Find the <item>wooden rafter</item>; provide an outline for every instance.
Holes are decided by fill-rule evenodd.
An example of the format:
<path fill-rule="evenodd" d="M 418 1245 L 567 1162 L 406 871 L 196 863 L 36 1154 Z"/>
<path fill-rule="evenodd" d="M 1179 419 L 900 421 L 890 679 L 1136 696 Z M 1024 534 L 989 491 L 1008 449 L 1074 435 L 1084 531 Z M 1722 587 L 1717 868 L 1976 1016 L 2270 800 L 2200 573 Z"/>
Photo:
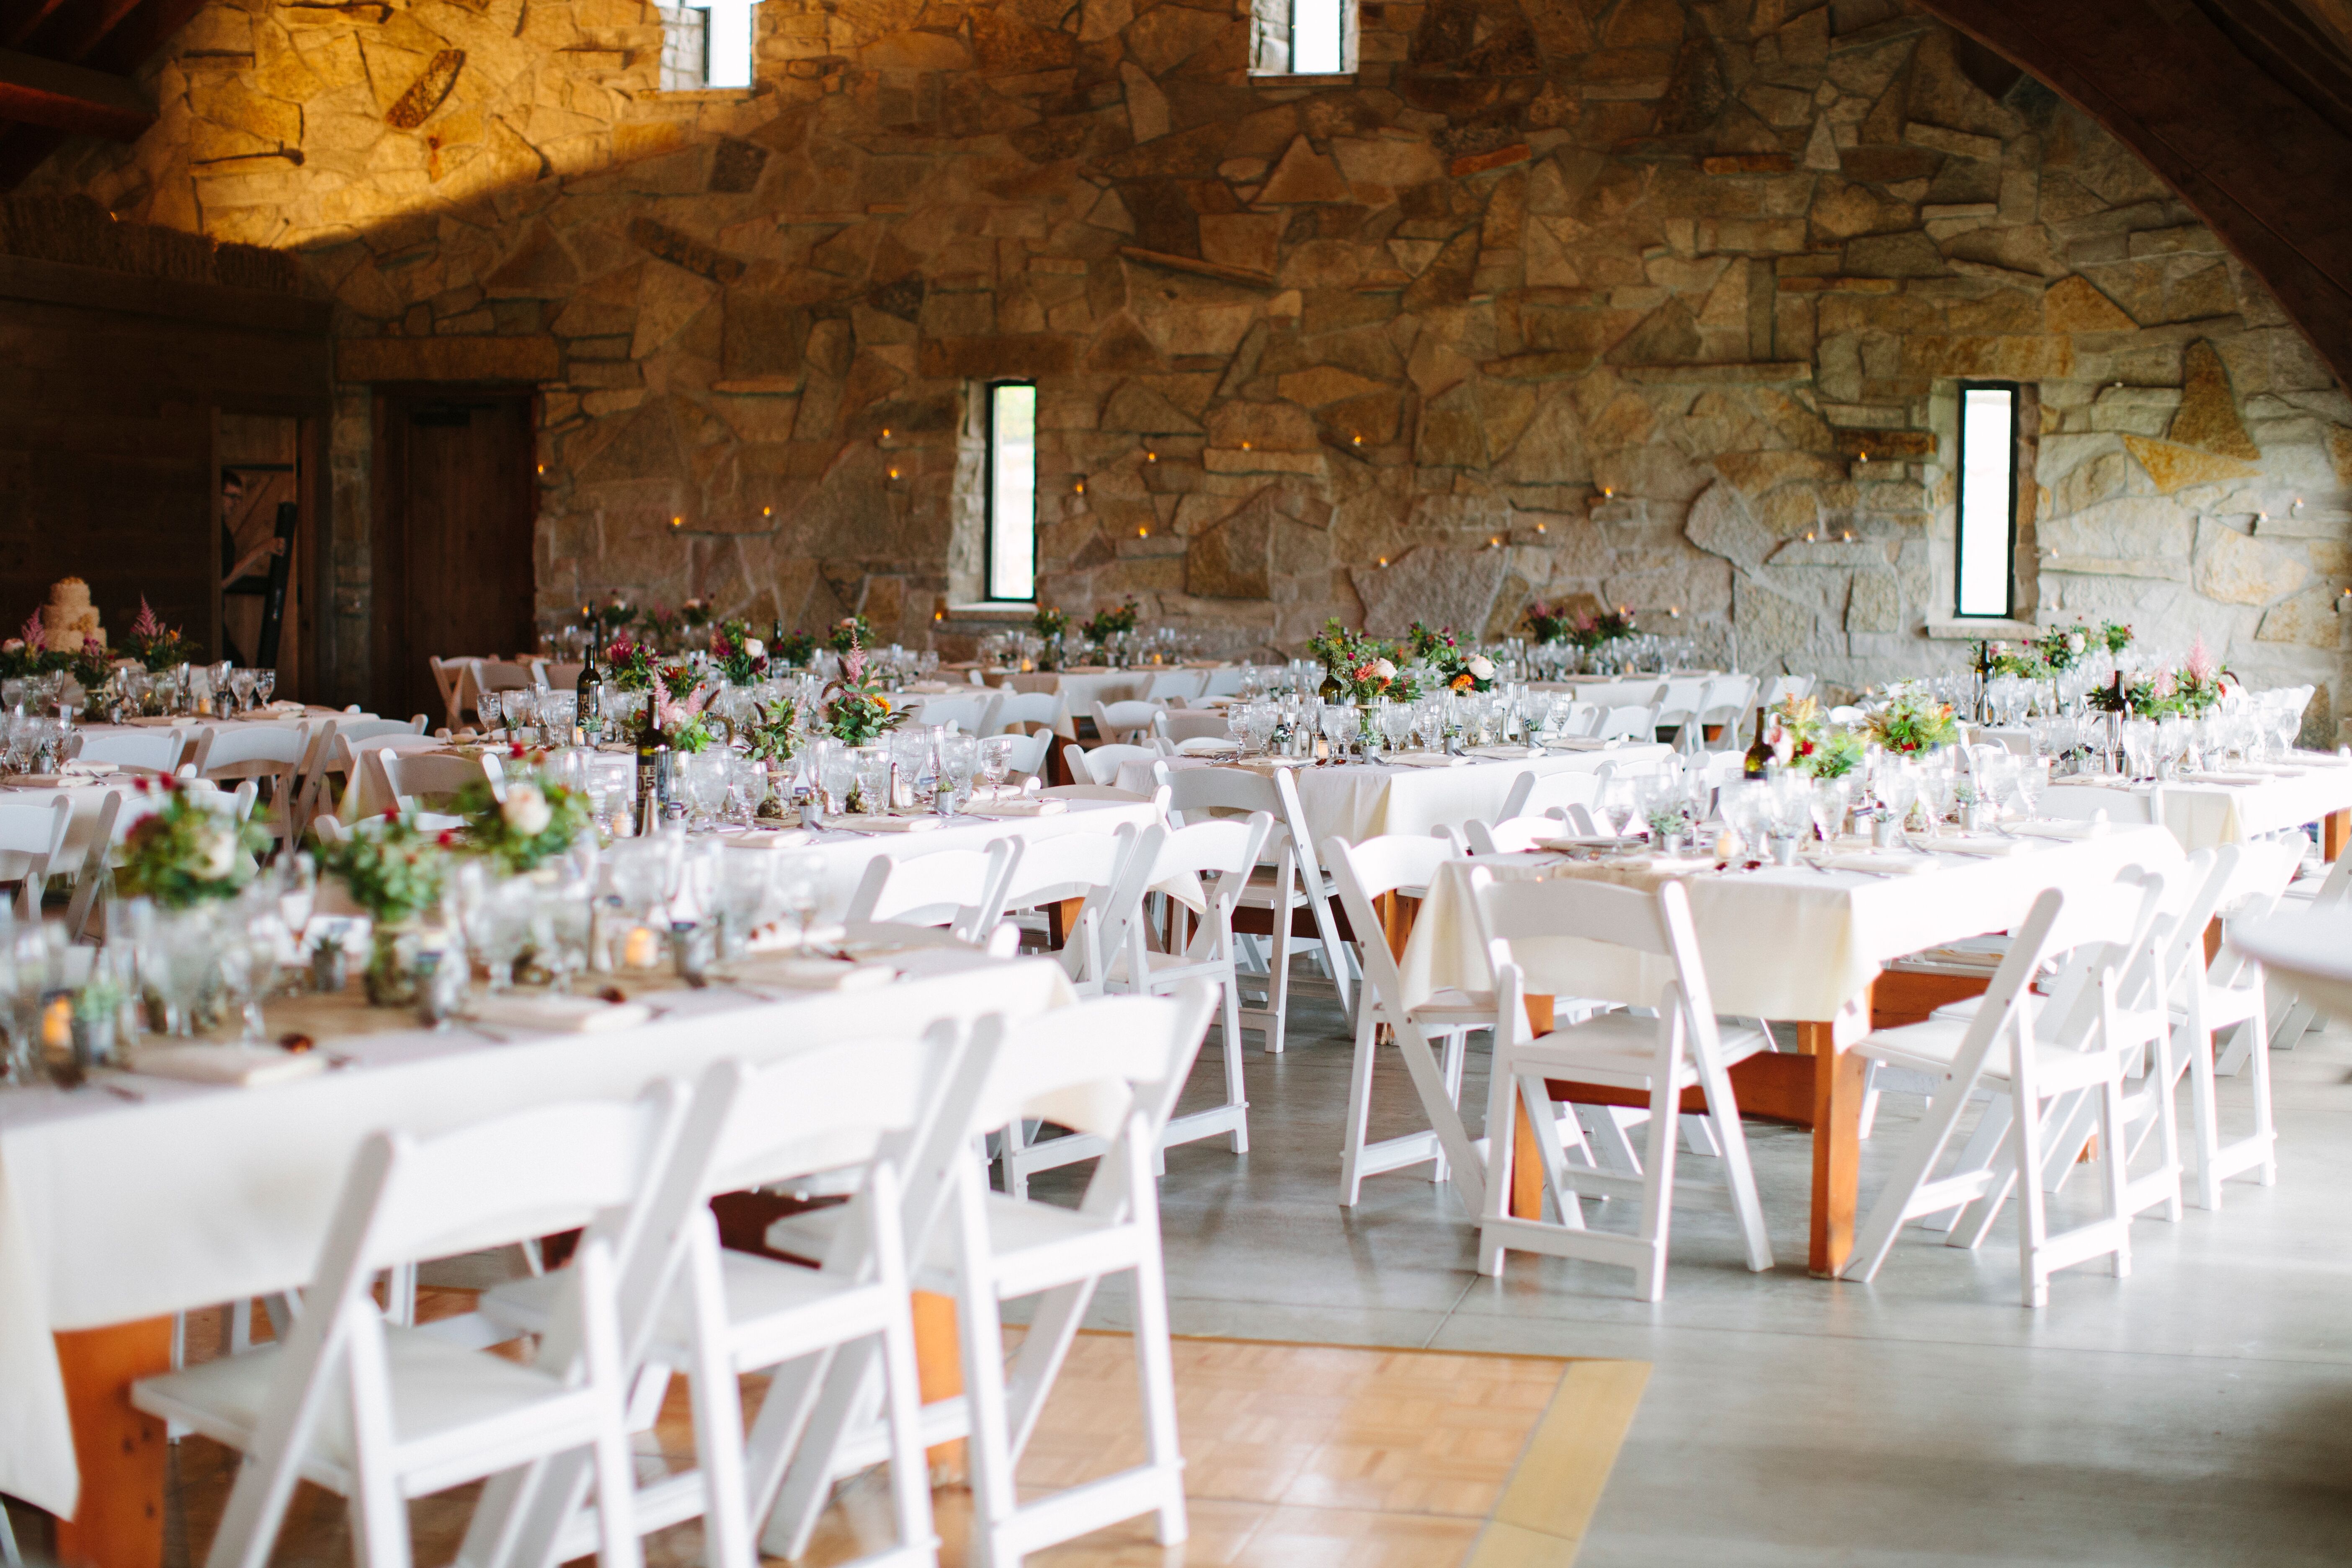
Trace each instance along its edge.
<path fill-rule="evenodd" d="M 125 78 L 0 48 L 0 120 L 126 142 L 134 140 L 155 121 L 156 113 Z"/>

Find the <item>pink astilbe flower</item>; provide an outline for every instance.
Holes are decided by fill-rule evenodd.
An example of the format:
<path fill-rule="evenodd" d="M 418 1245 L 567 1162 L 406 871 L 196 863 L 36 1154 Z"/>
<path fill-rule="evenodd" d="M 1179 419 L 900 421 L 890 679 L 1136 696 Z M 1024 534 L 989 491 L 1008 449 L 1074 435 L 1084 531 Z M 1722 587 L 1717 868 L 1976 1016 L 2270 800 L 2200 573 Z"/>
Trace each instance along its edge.
<path fill-rule="evenodd" d="M 2194 638 L 2184 661 L 2184 668 L 2187 674 L 2200 685 L 2210 682 L 2218 670 L 2218 662 L 2200 634 Z"/>
<path fill-rule="evenodd" d="M 866 663 L 866 657 L 854 628 L 854 623 L 845 621 L 843 625 L 852 626 L 850 651 L 843 658 L 843 668 L 846 681 L 853 686 L 860 685 Z"/>
<path fill-rule="evenodd" d="M 37 608 L 26 618 L 18 634 L 28 648 L 38 649 L 44 645 L 45 636 L 40 612 Z"/>
<path fill-rule="evenodd" d="M 683 701 L 675 699 L 667 683 L 658 669 L 652 676 L 656 727 L 666 733 L 699 719 L 709 695 L 698 687 L 692 690 Z"/>
<path fill-rule="evenodd" d="M 157 637 L 163 634 L 165 629 L 162 622 L 157 618 L 142 595 L 139 615 L 134 621 L 131 630 L 133 636 L 144 637 Z"/>
<path fill-rule="evenodd" d="M 2152 694 L 2159 700 L 2170 698 L 2177 689 L 2174 672 L 2170 668 L 2158 671 L 2152 684 Z"/>

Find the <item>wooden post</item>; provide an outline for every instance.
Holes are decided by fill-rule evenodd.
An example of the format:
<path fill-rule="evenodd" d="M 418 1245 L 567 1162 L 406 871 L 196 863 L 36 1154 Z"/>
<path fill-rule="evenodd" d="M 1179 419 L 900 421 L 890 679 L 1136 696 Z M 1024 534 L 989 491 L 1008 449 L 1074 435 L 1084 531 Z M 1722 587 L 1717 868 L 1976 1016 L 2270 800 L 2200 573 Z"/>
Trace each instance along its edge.
<path fill-rule="evenodd" d="M 2324 857 L 2331 863 L 2341 857 L 2348 844 L 2352 844 L 2352 810 L 2338 810 L 2326 815 L 2321 821 L 2321 847 Z"/>
<path fill-rule="evenodd" d="M 1540 1219 L 1543 1214 L 1544 1168 L 1523 1097 L 1514 1094 L 1514 1143 L 1512 1192 L 1510 1212 L 1515 1217 Z M 1552 1032 L 1556 1020 L 1553 995 L 1528 994 L 1523 998 L 1531 1030 L 1538 1037 Z"/>
<path fill-rule="evenodd" d="M 1809 1254 L 1809 1270 L 1815 1278 L 1836 1278 L 1852 1251 L 1858 1187 L 1859 1116 L 1866 1074 L 1864 1058 L 1836 1049 L 1833 1023 L 1801 1022 L 1798 1026 L 1799 1051 L 1814 1058 L 1813 1174 Z"/>
<path fill-rule="evenodd" d="M 163 1423 L 132 1409 L 128 1399 L 131 1382 L 170 1371 L 173 1320 L 165 1316 L 97 1330 L 58 1333 L 54 1337 L 64 1382 L 81 1487 L 75 1518 L 58 1521 L 56 1542 L 58 1562 L 67 1568 L 158 1568 L 162 1562 L 168 1452 Z"/>

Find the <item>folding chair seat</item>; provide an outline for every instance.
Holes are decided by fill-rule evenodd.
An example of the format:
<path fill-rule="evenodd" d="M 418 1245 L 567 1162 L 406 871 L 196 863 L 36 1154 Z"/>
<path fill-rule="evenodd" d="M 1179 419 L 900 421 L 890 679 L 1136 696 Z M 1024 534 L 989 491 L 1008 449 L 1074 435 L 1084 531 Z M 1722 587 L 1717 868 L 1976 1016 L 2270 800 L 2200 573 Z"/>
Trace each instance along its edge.
<path fill-rule="evenodd" d="M 267 800 L 273 810 L 266 824 L 272 837 L 286 844 L 298 844 L 303 836 L 309 812 L 316 808 L 325 758 L 337 730 L 334 720 L 289 725 L 255 723 L 212 728 L 198 772 L 201 777 L 232 785 L 247 778 L 268 786 Z"/>
<path fill-rule="evenodd" d="M 2205 923 L 2201 921 L 2177 940 L 2180 1066 L 2189 1076 L 2192 1161 L 2195 1177 L 2190 1201 L 2202 1209 L 2221 1207 L 2222 1182 L 2250 1173 L 2263 1187 L 2276 1184 L 2276 1136 L 2267 1038 L 2268 1002 L 2264 967 L 2226 942 L 2208 963 L 2204 948 Z M 2276 910 L 2298 858 L 2291 845 L 2255 842 L 2221 847 L 2208 917 L 2231 924 L 2257 920 Z M 2250 1134 L 2225 1143 L 2221 1141 L 2217 1077 L 2233 1075 L 2246 1068 L 2254 1124 Z"/>
<path fill-rule="evenodd" d="M 1772 1258 L 1727 1068 L 1769 1045 L 1758 1030 L 1719 1034 L 1683 886 L 1669 880 L 1653 893 L 1583 881 L 1499 882 L 1486 867 L 1470 872 L 1472 895 L 1496 981 L 1496 1047 L 1490 1076 L 1484 1202 L 1479 1225 L 1479 1270 L 1499 1278 L 1507 1250 L 1526 1250 L 1631 1268 L 1642 1300 L 1662 1298 L 1670 1237 L 1682 1093 L 1700 1088 L 1750 1269 L 1769 1269 Z M 1582 1084 L 1649 1096 L 1647 1146 L 1637 1176 L 1571 1163 L 1563 1157 L 1562 1136 L 1533 1139 L 1544 1168 L 1545 1214 L 1541 1218 L 1511 1216 L 1514 1105 L 1520 1105 L 1537 1130 L 1553 1123 L 1552 1095 Z M 1660 988 L 1650 1017 L 1622 1011 L 1600 1012 L 1536 1037 L 1524 1014 L 1527 992 L 1553 990 L 1538 967 L 1546 948 L 1563 937 L 1668 960 L 1675 977 Z M 1639 1196 L 1642 1210 L 1632 1236 L 1586 1227 L 1580 1203 L 1584 1196 Z"/>
<path fill-rule="evenodd" d="M 1469 1033 L 1496 1026 L 1495 996 L 1444 989 L 1415 1005 L 1406 1005 L 1404 981 L 1385 940 L 1375 900 L 1394 893 L 1421 897 L 1453 851 L 1445 839 L 1389 834 L 1351 846 L 1337 835 L 1326 839 L 1322 850 L 1338 895 L 1360 946 L 1364 989 L 1358 1014 L 1340 1174 L 1342 1207 L 1357 1204 L 1363 1177 L 1431 1162 L 1433 1182 L 1453 1181 L 1470 1214 L 1481 1212 L 1484 1173 L 1457 1112 Z M 1368 1135 L 1380 1028 L 1389 1027 L 1424 1110 L 1443 1104 L 1448 1110 L 1430 1112 L 1431 1129 L 1372 1142 Z M 1433 1039 L 1443 1042 L 1443 1059 L 1431 1048 Z"/>
<path fill-rule="evenodd" d="M 993 720 L 1004 699 L 993 694 L 982 693 L 971 696 L 945 696 L 922 698 L 914 721 L 923 725 L 945 725 L 957 731 L 980 737 L 996 732 Z"/>

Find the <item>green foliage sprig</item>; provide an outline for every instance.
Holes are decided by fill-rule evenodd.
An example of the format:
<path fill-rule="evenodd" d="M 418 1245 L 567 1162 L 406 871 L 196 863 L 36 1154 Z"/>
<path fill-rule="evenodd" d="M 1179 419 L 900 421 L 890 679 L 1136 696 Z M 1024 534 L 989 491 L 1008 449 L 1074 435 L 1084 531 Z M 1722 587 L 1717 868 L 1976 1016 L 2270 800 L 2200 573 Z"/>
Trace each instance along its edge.
<path fill-rule="evenodd" d="M 127 896 L 149 898 L 166 909 L 182 910 L 236 896 L 249 883 L 271 838 L 258 824 L 238 821 L 231 811 L 195 802 L 176 782 L 150 786 L 168 792 L 163 807 L 136 823 L 126 836 L 122 861 L 116 873 L 117 887 Z"/>
<path fill-rule="evenodd" d="M 457 797 L 457 811 L 466 821 L 460 836 L 465 849 L 496 862 L 509 873 L 526 873 L 569 851 L 591 818 L 584 794 L 530 772 L 505 782 L 503 799 L 487 778 L 467 784 Z"/>
<path fill-rule="evenodd" d="M 382 927 L 412 921 L 440 902 L 451 852 L 459 841 L 456 829 L 429 834 L 417 826 L 413 816 L 390 811 L 375 822 L 358 825 L 347 841 L 318 846 L 319 869 L 342 882 L 350 898 Z"/>

